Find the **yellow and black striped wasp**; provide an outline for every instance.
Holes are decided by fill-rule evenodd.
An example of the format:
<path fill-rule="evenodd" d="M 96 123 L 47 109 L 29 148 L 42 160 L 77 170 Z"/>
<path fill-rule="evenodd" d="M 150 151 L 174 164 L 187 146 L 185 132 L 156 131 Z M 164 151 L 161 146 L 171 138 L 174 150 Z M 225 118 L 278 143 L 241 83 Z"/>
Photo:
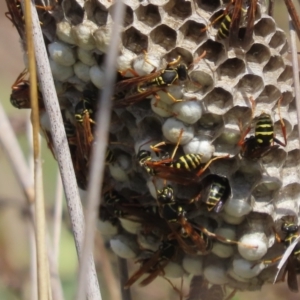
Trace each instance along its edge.
<path fill-rule="evenodd" d="M 245 45 L 250 42 L 252 38 L 254 27 L 255 17 L 257 8 L 258 0 L 231 0 L 229 4 L 226 7 L 224 12 L 210 23 L 209 26 L 210 26 L 221 20 L 221 23 L 218 30 L 217 38 L 221 40 L 224 39 L 229 38 L 229 45 L 234 46 L 238 45 L 239 40 L 243 39 L 242 40 Z M 246 29 L 244 34 L 241 39 L 239 32 L 241 24 L 244 19 L 247 20 L 247 24 Z M 209 27 L 208 26 L 202 30 L 204 31 Z"/>
<path fill-rule="evenodd" d="M 200 194 L 201 201 L 206 204 L 207 210 L 210 211 L 214 210 L 217 214 L 221 211 L 224 205 L 231 195 L 231 189 L 229 181 L 225 176 L 214 174 L 210 174 L 200 181 L 203 188 L 202 187 Z"/>
<path fill-rule="evenodd" d="M 224 158 L 229 157 L 227 156 L 214 157 L 203 166 L 201 160 L 202 154 L 186 154 L 182 155 L 176 159 L 174 159 L 176 153 L 183 133 L 182 129 L 179 135 L 178 141 L 170 158 L 166 152 L 163 156 L 163 158 L 158 160 L 152 159 L 151 152 L 147 150 L 139 150 L 137 156 L 140 166 L 144 168 L 148 173 L 149 175 L 172 181 L 184 185 L 188 185 L 199 182 L 199 178 L 205 171 L 210 165 L 213 161 Z M 154 151 L 159 151 L 158 147 L 167 143 L 162 142 L 151 147 Z"/>
<path fill-rule="evenodd" d="M 144 100 L 149 97 L 154 95 L 158 102 L 160 98 L 157 92 L 164 91 L 173 102 L 181 101 L 174 98 L 166 89 L 174 84 L 179 81 L 185 81 L 189 78 L 188 73 L 188 68 L 185 64 L 179 63 L 182 57 L 178 56 L 174 61 L 168 63 L 166 68 L 158 71 L 155 71 L 147 75 L 143 76 L 138 76 L 131 78 L 122 80 L 117 83 L 115 87 L 115 96 L 113 100 L 115 101 L 114 108 L 121 108 L 129 106 L 137 103 Z M 206 52 L 197 59 L 198 60 L 205 56 Z M 135 71 L 130 69 L 132 73 L 136 74 Z M 130 92 L 128 96 L 128 91 Z"/>
<path fill-rule="evenodd" d="M 282 142 L 275 137 L 274 131 L 274 127 L 272 119 L 270 115 L 266 113 L 263 113 L 259 116 L 255 126 L 255 135 L 248 138 L 244 139 L 251 129 L 251 126 L 247 128 L 247 129 L 242 136 L 237 146 L 241 146 L 241 155 L 246 158 L 255 160 L 263 157 L 267 155 L 271 151 L 278 148 L 280 145 L 284 147 L 287 145 L 287 141 L 285 124 L 281 117 L 280 112 L 281 97 L 278 102 L 278 108 L 280 119 L 281 126 L 284 142 Z M 253 99 L 249 98 L 252 104 L 252 107 L 255 107 L 255 103 Z M 274 145 L 275 142 L 278 145 Z"/>
<path fill-rule="evenodd" d="M 266 265 L 272 264 L 280 260 L 280 261 L 277 267 L 278 271 L 275 277 L 274 282 L 275 283 L 279 275 L 283 273 L 283 279 L 287 272 L 287 281 L 289 289 L 293 292 L 298 292 L 297 274 L 300 270 L 300 243 L 299 227 L 296 223 L 296 218 L 293 216 L 286 216 L 282 218 L 283 224 L 282 222 L 281 230 L 285 233 L 285 237 L 281 240 L 277 233 L 276 238 L 279 242 L 283 243 L 286 249 L 284 254 L 278 257 L 268 260 L 262 261 Z"/>

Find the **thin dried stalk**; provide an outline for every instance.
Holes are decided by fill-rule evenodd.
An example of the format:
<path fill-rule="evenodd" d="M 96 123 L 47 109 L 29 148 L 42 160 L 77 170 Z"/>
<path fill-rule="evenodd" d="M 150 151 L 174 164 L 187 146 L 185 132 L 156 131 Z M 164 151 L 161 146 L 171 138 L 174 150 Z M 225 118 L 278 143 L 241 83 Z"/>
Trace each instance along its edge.
<path fill-rule="evenodd" d="M 124 289 L 124 287 L 128 280 L 128 268 L 126 259 L 125 259 L 118 257 L 118 263 L 120 282 L 121 286 L 121 290 L 122 300 L 131 300 L 131 290 L 129 289 Z"/>
<path fill-rule="evenodd" d="M 54 251 L 49 250 L 51 251 L 48 251 L 48 256 L 50 272 L 51 276 L 49 280 L 51 287 L 52 295 L 54 300 L 64 300 L 63 290 L 62 287 L 59 275 L 57 262 L 55 260 Z M 49 233 L 48 235 L 47 233 L 47 243 L 48 249 L 53 249 Z"/>
<path fill-rule="evenodd" d="M 298 56 L 297 52 L 297 48 L 296 33 L 290 16 L 289 15 L 290 25 L 290 32 L 291 44 L 290 42 L 291 49 L 292 61 L 293 69 L 294 89 L 296 101 L 297 114 L 298 122 L 297 121 L 298 129 L 298 134 L 299 144 L 300 142 L 300 92 L 299 73 Z"/>
<path fill-rule="evenodd" d="M 60 240 L 61 229 L 62 219 L 62 211 L 63 191 L 61 177 L 59 172 L 57 172 L 56 190 L 55 197 L 54 215 L 53 220 L 53 260 L 56 266 L 58 265 L 59 250 Z"/>
<path fill-rule="evenodd" d="M 36 223 L 36 242 L 37 262 L 38 294 L 40 300 L 49 299 L 49 271 L 46 252 L 45 229 L 45 210 L 43 193 L 42 172 L 42 167 L 40 155 L 39 134 L 39 114 L 37 88 L 36 71 L 34 48 L 32 32 L 30 0 L 24 0 L 25 8 L 24 15 L 25 19 L 26 39 L 29 66 L 30 96 L 31 102 L 32 114 L 33 136 L 34 164 L 34 173 L 35 201 Z"/>
<path fill-rule="evenodd" d="M 107 299 L 120 299 L 121 295 L 119 288 L 119 284 L 117 281 L 113 271 L 111 267 L 111 263 L 108 256 L 107 255 L 106 249 L 101 235 L 97 235 L 97 237 L 95 241 L 95 249 L 96 247 L 98 253 L 101 253 L 98 256 L 99 265 L 101 266 L 101 270 L 102 276 L 100 277 L 103 282 L 101 284 L 106 285 L 108 292 L 108 296 L 106 295 Z"/>
<path fill-rule="evenodd" d="M 115 6 L 115 22 L 112 29 L 113 35 L 110 43 L 105 62 L 105 66 L 106 74 L 104 84 L 104 88 L 99 100 L 100 105 L 98 110 L 96 124 L 97 124 L 95 136 L 96 136 L 95 147 L 93 147 L 91 158 L 89 182 L 87 200 L 87 218 L 84 239 L 82 258 L 80 263 L 78 287 L 76 298 L 78 300 L 84 299 L 87 282 L 86 281 L 85 275 L 89 268 L 89 257 L 93 247 L 95 229 L 100 199 L 102 186 L 98 183 L 103 183 L 103 176 L 105 165 L 105 157 L 111 114 L 113 90 L 116 78 L 116 63 L 119 51 L 120 35 L 120 30 L 124 18 L 125 6 L 123 1 L 116 1 Z M 106 259 L 104 251 L 101 255 Z M 115 300 L 121 299 L 119 295 L 119 298 L 112 298 Z M 111 282 L 107 282 L 106 285 L 111 285 Z M 117 286 L 113 287 L 113 289 L 118 290 Z"/>
<path fill-rule="evenodd" d="M 50 121 L 53 144 L 61 175 L 66 198 L 74 235 L 75 243 L 78 256 L 81 257 L 81 252 L 83 239 L 84 225 L 84 218 L 76 181 L 74 170 L 70 154 L 66 135 L 54 84 L 42 33 L 40 27 L 38 16 L 34 4 L 31 4 L 32 16 L 33 34 L 39 82 L 42 90 L 43 98 L 46 110 L 49 116 Z M 90 253 L 89 258 L 90 267 L 89 272 L 85 274 L 89 280 L 88 295 L 88 299 L 101 299 L 98 281 L 93 257 Z"/>
<path fill-rule="evenodd" d="M 25 159 L 21 150 L 14 132 L 12 128 L 0 102 L 0 142 L 1 146 L 5 153 L 10 163 L 21 188 L 22 189 L 29 207 L 29 214 L 28 229 L 29 233 L 31 266 L 30 270 L 31 276 L 31 299 L 33 300 L 37 299 L 36 272 L 36 253 L 35 230 L 35 226 L 33 218 L 32 205 L 34 197 L 33 178 L 30 174 L 30 171 L 26 163 Z"/>

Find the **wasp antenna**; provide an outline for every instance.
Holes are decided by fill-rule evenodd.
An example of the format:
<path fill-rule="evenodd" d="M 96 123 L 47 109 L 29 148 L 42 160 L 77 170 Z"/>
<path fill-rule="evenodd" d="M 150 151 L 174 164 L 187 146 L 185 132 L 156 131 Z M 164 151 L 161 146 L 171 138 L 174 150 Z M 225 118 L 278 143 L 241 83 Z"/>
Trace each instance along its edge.
<path fill-rule="evenodd" d="M 181 57 L 179 54 L 178 57 L 172 61 L 167 64 L 167 68 L 168 67 L 178 64 L 181 59 Z"/>
<path fill-rule="evenodd" d="M 206 56 L 207 52 L 205 49 L 202 54 L 197 57 L 191 65 L 197 64 L 200 60 Z"/>

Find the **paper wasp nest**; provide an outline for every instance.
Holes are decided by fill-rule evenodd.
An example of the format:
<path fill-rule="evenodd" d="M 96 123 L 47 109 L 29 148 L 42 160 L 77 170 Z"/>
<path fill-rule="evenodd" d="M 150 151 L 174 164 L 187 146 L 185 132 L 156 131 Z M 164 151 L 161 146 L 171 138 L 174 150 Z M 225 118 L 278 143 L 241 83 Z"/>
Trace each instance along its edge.
<path fill-rule="evenodd" d="M 228 38 L 218 40 L 217 35 L 220 22 L 208 26 L 217 16 L 221 15 L 230 1 L 206 0 L 185 1 L 181 0 L 151 0 L 147 1 L 127 0 L 117 69 L 125 76 L 133 76 L 128 69 L 132 69 L 141 76 L 166 68 L 169 63 L 174 70 L 178 64 L 185 64 L 188 68 L 188 78 L 183 81 L 178 80 L 163 90 L 157 91 L 158 97 L 151 94 L 143 101 L 123 103 L 130 95 L 130 87 L 122 96 L 118 95 L 112 115 L 109 145 L 114 157 L 107 165 L 104 190 L 115 190 L 119 196 L 115 196 L 118 202 L 114 217 L 103 217 L 100 225 L 104 233 L 111 235 L 111 247 L 120 257 L 137 259 L 157 250 L 163 239 L 174 234 L 155 209 L 158 190 L 167 185 L 160 179 L 149 175 L 139 164 L 137 157 L 139 151 L 165 140 L 168 146 L 159 147 L 162 152 L 152 153 L 152 161 L 158 161 L 166 147 L 171 155 L 183 129 L 177 156 L 185 154 L 202 154 L 202 163 L 206 163 L 213 157 L 222 157 L 212 163 L 203 175 L 216 174 L 228 179 L 230 194 L 221 212 L 208 211 L 201 201 L 201 196 L 190 205 L 197 208 L 187 212 L 186 221 L 198 228 L 205 228 L 216 233 L 218 237 L 212 237 L 212 250 L 206 255 L 196 255 L 185 250 L 180 243 L 176 246 L 178 252 L 165 267 L 165 277 L 179 277 L 184 274 L 201 275 L 212 284 L 224 285 L 241 290 L 257 290 L 266 282 L 273 282 L 276 268 L 258 264 L 263 259 L 271 259 L 283 253 L 282 245 L 275 242 L 273 226 L 280 230 L 280 218 L 287 215 L 298 216 L 299 182 L 299 143 L 297 137 L 296 111 L 293 91 L 292 66 L 287 57 L 288 46 L 284 32 L 276 26 L 275 21 L 267 15 L 265 3 L 258 2 L 255 19 L 253 37 L 250 42 L 236 47 L 229 47 Z M 58 94 L 62 105 L 70 114 L 69 121 L 77 128 L 74 116 L 76 107 L 88 91 L 97 95 L 97 90 L 102 89 L 105 72 L 103 64 L 110 40 L 113 36 L 111 25 L 114 19 L 114 2 L 102 1 L 86 1 L 84 10 L 73 1 L 64 1 L 65 19 L 56 8 L 52 13 L 56 23 L 56 33 L 50 28 L 47 33 L 50 61 L 57 87 L 62 87 Z M 260 159 L 248 159 L 241 157 L 239 142 L 242 134 L 251 126 L 249 135 L 254 135 L 255 121 L 262 113 L 270 114 L 274 124 L 274 133 L 279 141 L 285 141 L 281 130 L 278 102 L 281 97 L 280 113 L 286 128 L 287 146 L 275 148 Z M 167 183 L 173 187 L 175 200 L 185 204 L 202 191 L 195 183 L 180 185 L 170 179 Z M 87 169 L 76 170 L 79 187 L 86 189 Z M 153 221 L 153 228 L 146 230 L 144 216 L 148 214 L 157 216 Z M 218 236 L 245 243 L 240 245 L 224 243 Z M 157 224 L 167 227 L 164 238 Z M 252 98 L 256 104 L 252 119 Z M 93 101 L 90 116 L 97 106 Z M 139 209 L 144 212 L 140 216 L 136 213 Z M 210 226 L 210 218 L 217 224 Z M 174 103 L 171 96 L 175 99 L 183 101 Z M 195 249 L 191 241 L 188 247 Z M 177 65 L 171 65 L 178 58 Z M 73 142 L 71 150 L 77 147 Z M 119 211 L 123 205 L 125 212 Z M 130 206 L 134 202 L 140 205 Z"/>

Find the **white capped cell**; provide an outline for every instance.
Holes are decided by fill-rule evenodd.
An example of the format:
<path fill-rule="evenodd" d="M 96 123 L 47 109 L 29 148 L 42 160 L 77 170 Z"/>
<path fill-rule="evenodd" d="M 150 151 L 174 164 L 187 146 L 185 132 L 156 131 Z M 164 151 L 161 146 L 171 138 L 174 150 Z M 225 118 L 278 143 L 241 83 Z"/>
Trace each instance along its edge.
<path fill-rule="evenodd" d="M 74 45 L 75 44 L 75 40 L 73 36 L 71 31 L 72 27 L 70 23 L 67 21 L 63 21 L 56 23 L 56 34 L 59 39 L 64 42 L 70 44 Z"/>
<path fill-rule="evenodd" d="M 75 63 L 76 59 L 74 51 L 71 47 L 64 43 L 60 42 L 53 42 L 48 45 L 48 48 L 49 54 L 52 59 L 52 60 L 61 65 L 66 66 L 71 66 Z"/>
<path fill-rule="evenodd" d="M 245 234 L 240 238 L 239 242 L 243 243 L 238 245 L 238 250 L 241 256 L 246 259 L 250 261 L 253 261 L 261 259 L 267 252 L 268 248 L 268 240 L 265 234 L 264 233 L 256 232 L 252 232 L 254 233 L 249 233 Z"/>
<path fill-rule="evenodd" d="M 98 29 L 98 26 L 93 22 L 89 20 L 84 20 L 83 22 L 77 25 L 72 27 L 72 35 L 75 41 L 76 45 L 86 50 L 93 50 L 96 46 L 95 41 L 93 36 L 93 32 Z"/>
<path fill-rule="evenodd" d="M 90 80 L 90 67 L 87 65 L 79 61 L 73 65 L 75 75 L 81 80 L 85 82 L 89 82 Z"/>
<path fill-rule="evenodd" d="M 177 143 L 182 130 L 182 133 L 180 141 L 180 145 L 184 145 L 186 144 L 193 139 L 194 135 L 194 128 L 186 125 L 180 121 L 174 118 L 170 118 L 165 121 L 165 122 L 162 127 L 163 134 L 166 139 L 175 144 Z"/>
<path fill-rule="evenodd" d="M 172 110 L 176 117 L 178 119 L 188 124 L 194 124 L 201 118 L 202 114 L 202 109 L 201 104 L 197 101 L 183 101 L 175 103 L 172 107 Z"/>
<path fill-rule="evenodd" d="M 49 59 L 50 67 L 52 72 L 53 78 L 60 81 L 64 81 L 68 80 L 68 78 L 72 77 L 74 73 L 73 68 L 72 66 L 64 66 L 57 63 L 51 59 Z"/>
<path fill-rule="evenodd" d="M 90 78 L 93 84 L 100 89 L 102 89 L 104 85 L 105 75 L 105 73 L 103 69 L 97 65 L 95 65 L 91 67 L 89 71 Z"/>
<path fill-rule="evenodd" d="M 97 62 L 94 56 L 92 51 L 86 50 L 79 47 L 77 49 L 77 56 L 80 61 L 85 64 L 89 66 L 92 66 L 96 64 Z"/>
<path fill-rule="evenodd" d="M 205 163 L 209 161 L 212 157 L 215 150 L 215 148 L 210 142 L 206 140 L 202 140 L 196 137 L 193 138 L 193 139 L 183 146 L 184 153 L 187 154 L 200 154 L 202 155 L 201 159 L 202 163 Z"/>

